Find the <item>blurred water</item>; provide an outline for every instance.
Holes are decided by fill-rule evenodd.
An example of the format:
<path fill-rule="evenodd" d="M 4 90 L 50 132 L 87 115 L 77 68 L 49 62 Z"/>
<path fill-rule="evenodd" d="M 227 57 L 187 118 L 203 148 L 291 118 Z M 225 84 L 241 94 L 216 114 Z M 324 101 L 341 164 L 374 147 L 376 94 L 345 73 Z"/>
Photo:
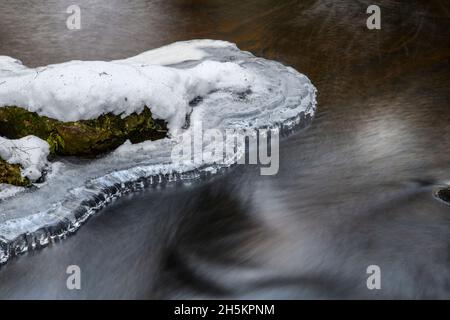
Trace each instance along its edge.
<path fill-rule="evenodd" d="M 78 1 L 82 10 L 82 30 L 69 32 L 65 27 L 67 1 L 5 1 L 0 3 L 0 54 L 13 56 L 32 66 L 77 59 L 119 59 L 177 40 L 196 38 L 212 38 L 236 42 L 240 48 L 292 66 L 310 77 L 319 90 L 318 112 L 312 126 L 283 140 L 280 147 L 280 170 L 277 176 L 262 177 L 256 166 L 240 166 L 213 178 L 188 185 L 177 185 L 155 188 L 120 199 L 94 217 L 75 235 L 59 243 L 12 260 L 0 270 L 0 298 L 378 298 L 450 298 L 450 207 L 432 197 L 435 191 L 450 182 L 450 161 L 449 62 L 450 50 L 449 5 L 443 1 L 382 1 L 382 30 L 376 31 L 365 28 L 367 1 L 153 1 Z M 66 267 L 73 264 L 80 265 L 82 272 L 82 291 L 66 290 Z M 372 264 L 380 265 L 382 274 L 382 290 L 368 290 L 366 268 Z"/>

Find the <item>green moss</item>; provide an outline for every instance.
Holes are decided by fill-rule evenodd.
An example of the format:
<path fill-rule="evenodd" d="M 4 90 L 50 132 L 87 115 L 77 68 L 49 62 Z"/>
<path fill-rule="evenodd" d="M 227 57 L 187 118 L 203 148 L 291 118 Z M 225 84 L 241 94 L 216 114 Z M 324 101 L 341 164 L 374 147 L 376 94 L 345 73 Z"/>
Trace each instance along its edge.
<path fill-rule="evenodd" d="M 7 162 L 1 159 L 0 160 L 0 183 L 4 183 L 9 184 L 20 186 L 26 186 L 30 185 L 30 181 L 26 178 L 22 177 L 21 174 L 20 166 L 7 163 Z"/>
<path fill-rule="evenodd" d="M 59 150 L 63 150 L 65 146 L 64 140 L 61 137 L 57 132 L 51 132 L 47 139 L 46 140 L 48 143 L 50 147 L 50 151 L 52 154 L 56 154 L 58 151 Z"/>
<path fill-rule="evenodd" d="M 84 120 L 73 122 L 63 122 L 43 116 L 37 114 L 15 106 L 0 108 L 0 135 L 14 140 L 29 135 L 35 135 L 45 140 L 49 143 L 52 154 L 78 156 L 85 156 L 92 157 L 116 148 L 128 139 L 133 143 L 164 138 L 167 134 L 167 124 L 162 120 L 153 119 L 150 109 L 146 107 L 139 115 L 135 113 L 123 118 L 120 116 L 109 113 L 101 116 L 94 120 Z"/>

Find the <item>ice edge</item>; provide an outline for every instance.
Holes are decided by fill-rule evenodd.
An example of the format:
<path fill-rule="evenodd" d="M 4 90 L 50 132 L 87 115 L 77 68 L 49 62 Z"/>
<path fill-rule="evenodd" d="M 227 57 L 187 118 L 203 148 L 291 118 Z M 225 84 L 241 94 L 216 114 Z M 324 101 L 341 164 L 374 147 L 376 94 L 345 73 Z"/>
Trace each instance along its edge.
<path fill-rule="evenodd" d="M 224 165 L 216 165 L 184 171 L 175 171 L 168 167 L 155 174 L 152 166 L 139 166 L 124 170 L 113 172 L 107 175 L 90 180 L 82 188 L 87 198 L 77 198 L 73 196 L 51 209 L 52 212 L 45 212 L 37 213 L 36 216 L 46 215 L 49 223 L 34 230 L 25 232 L 13 239 L 7 239 L 0 235 L 0 266 L 6 263 L 11 258 L 35 249 L 39 249 L 73 234 L 93 215 L 105 207 L 114 200 L 124 195 L 143 190 L 150 187 L 180 181 L 188 181 L 211 175 L 211 168 L 216 172 L 234 166 L 235 162 Z M 305 112 L 303 111 L 298 115 L 272 127 L 280 130 L 281 135 L 285 136 L 293 132 L 307 127 L 313 120 L 317 101 L 313 100 L 309 109 Z M 58 215 L 58 210 L 71 210 L 74 214 L 74 221 Z M 316 89 L 312 86 L 313 94 L 315 95 Z"/>

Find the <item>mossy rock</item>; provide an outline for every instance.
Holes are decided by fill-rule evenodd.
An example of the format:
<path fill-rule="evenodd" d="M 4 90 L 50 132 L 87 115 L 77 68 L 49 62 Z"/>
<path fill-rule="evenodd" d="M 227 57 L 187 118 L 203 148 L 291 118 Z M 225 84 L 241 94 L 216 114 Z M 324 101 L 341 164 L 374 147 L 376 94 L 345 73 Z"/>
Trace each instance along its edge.
<path fill-rule="evenodd" d="M 166 137 L 168 131 L 166 122 L 158 119 L 153 119 L 150 109 L 146 106 L 140 114 L 135 113 L 123 118 L 119 115 L 115 115 L 111 113 L 105 114 L 94 120 L 84 120 L 73 122 L 63 122 L 40 115 L 15 106 L 0 107 L 0 135 L 12 139 L 17 139 L 29 135 L 33 135 L 45 140 L 49 143 L 52 154 L 60 155 L 81 156 L 93 157 L 99 154 L 107 152 L 116 148 L 128 140 L 135 144 L 147 140 L 156 140 Z"/>
<path fill-rule="evenodd" d="M 10 164 L 2 159 L 0 159 L 0 183 L 4 183 L 19 186 L 26 186 L 30 185 L 30 181 L 26 178 L 21 176 L 21 169 L 19 165 L 14 164 Z"/>

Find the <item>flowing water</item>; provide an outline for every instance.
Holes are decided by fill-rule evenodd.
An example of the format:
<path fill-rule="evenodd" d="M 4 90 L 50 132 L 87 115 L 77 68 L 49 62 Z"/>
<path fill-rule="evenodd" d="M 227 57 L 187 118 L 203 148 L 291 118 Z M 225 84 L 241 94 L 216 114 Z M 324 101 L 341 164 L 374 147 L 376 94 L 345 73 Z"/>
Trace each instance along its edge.
<path fill-rule="evenodd" d="M 434 197 L 436 192 L 450 184 L 450 68 L 450 6 L 443 1 L 381 1 L 382 30 L 367 30 L 366 24 L 368 1 L 132 1 L 78 1 L 82 11 L 82 30 L 67 31 L 65 10 L 72 1 L 4 1 L 0 4 L 0 54 L 20 58 L 26 65 L 35 66 L 71 60 L 108 60 L 124 58 L 178 40 L 205 38 L 228 40 L 253 53 L 292 66 L 309 77 L 318 89 L 318 110 L 311 126 L 282 140 L 280 146 L 280 172 L 274 176 L 260 176 L 258 166 L 242 165 L 201 181 L 161 185 L 120 198 L 94 216 L 74 235 L 58 243 L 13 259 L 0 269 L 0 298 L 450 298 L 450 206 Z M 82 290 L 67 290 L 66 267 L 77 264 L 82 270 Z M 378 265 L 381 270 L 381 290 L 367 290 L 368 265 Z"/>

